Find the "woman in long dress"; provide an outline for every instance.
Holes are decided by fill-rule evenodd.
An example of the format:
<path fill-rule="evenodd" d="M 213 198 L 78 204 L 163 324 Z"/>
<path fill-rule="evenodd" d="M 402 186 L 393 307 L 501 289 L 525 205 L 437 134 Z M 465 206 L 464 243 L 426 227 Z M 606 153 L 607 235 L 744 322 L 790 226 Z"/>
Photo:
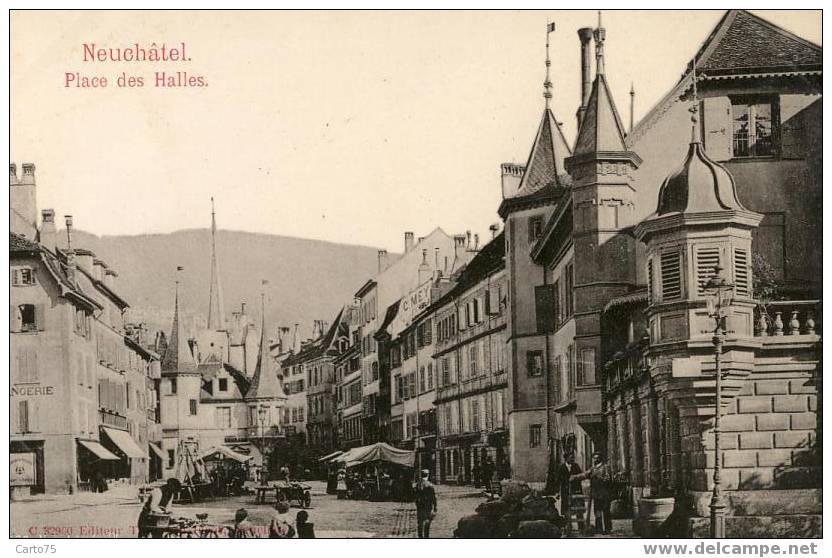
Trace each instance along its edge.
<path fill-rule="evenodd" d="M 338 499 L 345 499 L 347 496 L 347 492 L 348 490 L 346 480 L 346 472 L 343 468 L 337 472 L 337 478 L 336 491 Z"/>

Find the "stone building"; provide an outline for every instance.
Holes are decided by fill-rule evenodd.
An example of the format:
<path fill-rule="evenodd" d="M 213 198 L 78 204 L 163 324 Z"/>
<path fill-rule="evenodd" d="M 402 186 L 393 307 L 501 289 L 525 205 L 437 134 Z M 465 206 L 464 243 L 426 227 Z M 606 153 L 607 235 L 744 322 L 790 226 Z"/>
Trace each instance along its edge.
<path fill-rule="evenodd" d="M 728 490 L 728 535 L 817 535 L 820 530 L 819 440 L 821 224 L 821 48 L 745 11 L 728 11 L 697 52 L 678 83 L 627 134 L 607 85 L 604 63 L 606 33 L 603 28 L 578 30 L 583 57 L 578 135 L 570 152 L 547 108 L 526 167 L 503 165 L 503 203 L 499 211 L 506 222 L 506 267 L 509 283 L 509 409 L 513 476 L 538 483 L 566 453 L 575 452 L 584 466 L 593 450 L 607 453 L 619 494 L 636 511 L 657 497 L 676 497 L 677 509 L 689 517 L 687 534 L 705 534 L 715 458 L 723 468 L 723 488 Z M 715 395 L 713 321 L 708 315 L 704 287 L 718 265 L 733 288 L 722 362 L 724 389 L 723 451 L 714 456 Z M 590 80 L 589 38 L 595 38 L 596 73 Z M 542 428 L 545 443 L 533 444 L 535 428 Z"/>
<path fill-rule="evenodd" d="M 153 380 L 159 376 L 159 357 L 126 335 L 124 316 L 128 303 L 117 293 L 116 272 L 90 251 L 72 245 L 72 217 L 66 216 L 68 249 L 59 249 L 54 210 L 43 210 L 41 227 L 37 228 L 35 166 L 24 163 L 22 177 L 18 177 L 16 165 L 10 165 L 10 369 L 11 409 L 10 438 L 11 486 L 13 492 L 60 493 L 97 489 L 103 481 L 143 483 L 158 469 L 150 464 L 157 458 L 156 397 Z"/>

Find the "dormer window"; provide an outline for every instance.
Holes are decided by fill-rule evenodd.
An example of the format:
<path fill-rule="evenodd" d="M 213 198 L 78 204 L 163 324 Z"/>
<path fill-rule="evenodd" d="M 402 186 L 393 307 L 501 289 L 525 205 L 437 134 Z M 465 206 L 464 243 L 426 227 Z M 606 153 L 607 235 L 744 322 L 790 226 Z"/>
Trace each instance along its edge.
<path fill-rule="evenodd" d="M 778 109 L 776 101 L 770 98 L 754 98 L 740 97 L 731 99 L 732 105 L 731 109 L 733 128 L 732 134 L 733 146 L 733 158 L 767 157 L 774 156 L 775 152 L 774 142 Z"/>

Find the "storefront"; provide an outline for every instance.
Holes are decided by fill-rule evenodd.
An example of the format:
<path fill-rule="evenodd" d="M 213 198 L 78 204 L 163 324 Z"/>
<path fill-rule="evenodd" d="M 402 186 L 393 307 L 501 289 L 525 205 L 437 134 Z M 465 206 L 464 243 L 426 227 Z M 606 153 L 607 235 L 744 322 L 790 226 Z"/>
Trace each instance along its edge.
<path fill-rule="evenodd" d="M 12 441 L 10 445 L 10 487 L 12 496 L 45 493 L 44 458 L 44 442 L 39 440 L 30 441 Z"/>

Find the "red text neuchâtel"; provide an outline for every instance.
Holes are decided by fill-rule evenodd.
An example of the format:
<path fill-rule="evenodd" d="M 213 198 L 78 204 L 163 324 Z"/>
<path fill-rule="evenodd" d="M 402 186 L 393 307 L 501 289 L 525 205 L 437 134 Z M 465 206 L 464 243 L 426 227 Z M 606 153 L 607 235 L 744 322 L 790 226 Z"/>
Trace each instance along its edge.
<path fill-rule="evenodd" d="M 64 88 L 106 88 L 114 85 L 120 88 L 141 88 L 149 83 L 158 88 L 181 88 L 206 87 L 208 83 L 204 76 L 184 71 L 160 71 L 154 72 L 152 77 L 122 72 L 117 76 L 96 75 L 78 71 L 64 73 Z M 146 46 L 136 43 L 126 47 L 101 47 L 95 43 L 82 43 L 83 63 L 135 63 L 158 62 L 190 62 L 191 58 L 187 53 L 187 45 L 183 42 L 171 47 L 164 43 L 158 44 L 154 42 Z"/>

